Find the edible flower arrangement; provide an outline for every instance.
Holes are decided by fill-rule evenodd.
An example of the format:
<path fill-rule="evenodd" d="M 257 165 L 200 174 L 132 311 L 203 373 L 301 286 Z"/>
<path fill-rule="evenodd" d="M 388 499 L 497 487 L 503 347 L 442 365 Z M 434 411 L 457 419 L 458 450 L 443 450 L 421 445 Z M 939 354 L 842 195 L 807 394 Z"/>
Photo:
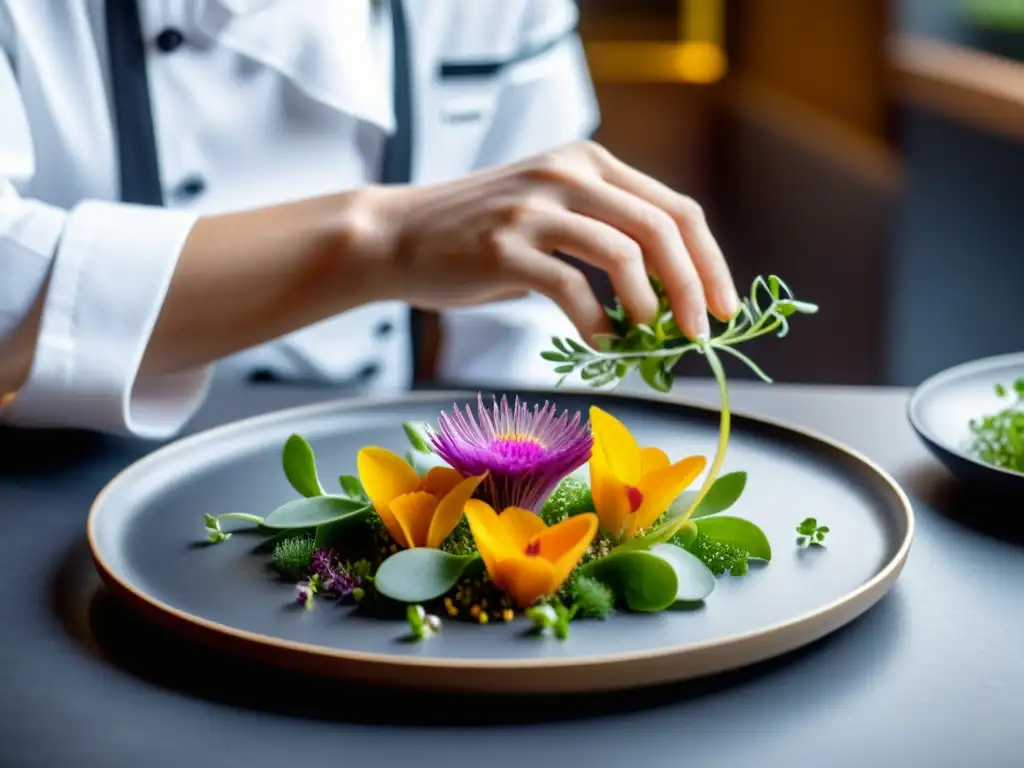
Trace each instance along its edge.
<path fill-rule="evenodd" d="M 660 310 L 654 324 L 632 324 L 620 305 L 608 310 L 614 330 L 591 348 L 571 339 L 553 338 L 553 349 L 542 354 L 564 378 L 574 373 L 594 388 L 613 386 L 635 370 L 657 392 L 671 390 L 674 365 L 688 352 L 704 356 L 719 384 L 721 401 L 718 445 L 713 459 L 698 455 L 671 456 L 659 447 L 643 445 L 613 413 L 593 405 L 586 415 L 559 410 L 553 402 L 535 403 L 495 396 L 440 413 L 434 425 L 402 424 L 410 449 L 403 455 L 379 446 L 362 447 L 356 458 L 357 475 L 339 477 L 339 492 L 325 490 L 312 447 L 301 435 L 291 435 L 282 449 L 283 472 L 299 497 L 262 516 L 242 512 L 205 516 L 207 536 L 214 544 L 231 538 L 221 521 L 234 519 L 251 523 L 268 538 L 262 546 L 283 578 L 296 584 L 295 600 L 311 609 L 319 597 L 355 603 L 362 610 L 405 618 L 414 638 L 426 638 L 441 629 L 441 617 L 485 624 L 525 616 L 539 634 L 566 638 L 573 620 L 605 618 L 614 611 L 650 613 L 706 601 L 723 575 L 744 576 L 751 560 L 770 562 L 773 548 L 755 522 L 724 514 L 741 497 L 747 479 L 744 471 L 722 472 L 730 429 L 728 392 L 719 354 L 736 356 L 765 380 L 770 380 L 736 345 L 767 334 L 786 335 L 789 316 L 817 312 L 816 306 L 796 300 L 781 279 L 758 278 L 736 317 L 709 339 L 689 340 L 680 332 L 657 280 Z M 797 526 L 798 546 L 822 546 L 827 527 L 805 520 Z"/>

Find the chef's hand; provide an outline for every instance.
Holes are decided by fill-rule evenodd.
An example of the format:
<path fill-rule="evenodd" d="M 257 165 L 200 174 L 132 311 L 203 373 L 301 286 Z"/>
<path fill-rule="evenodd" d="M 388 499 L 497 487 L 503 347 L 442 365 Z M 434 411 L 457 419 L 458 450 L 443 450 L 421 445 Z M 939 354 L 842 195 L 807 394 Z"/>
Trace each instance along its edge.
<path fill-rule="evenodd" d="M 644 323 L 653 320 L 658 304 L 648 278 L 650 272 L 660 277 L 680 328 L 691 338 L 708 333 L 708 309 L 719 319 L 730 319 L 740 306 L 727 264 L 698 204 L 620 161 L 607 150 L 591 142 L 578 142 L 522 162 L 490 169 L 447 183 L 422 187 L 374 188 L 366 199 L 384 243 L 385 273 L 395 297 L 427 309 L 487 302 L 536 291 L 556 301 L 587 340 L 607 329 L 607 318 L 581 270 L 551 255 L 558 250 L 605 271 L 631 317 Z"/>

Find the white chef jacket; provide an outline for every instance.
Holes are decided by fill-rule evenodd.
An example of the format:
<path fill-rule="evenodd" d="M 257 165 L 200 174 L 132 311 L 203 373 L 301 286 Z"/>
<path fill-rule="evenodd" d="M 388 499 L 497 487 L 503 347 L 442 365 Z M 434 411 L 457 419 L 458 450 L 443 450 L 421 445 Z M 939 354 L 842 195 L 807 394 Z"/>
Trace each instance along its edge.
<path fill-rule="evenodd" d="M 147 71 L 165 207 L 120 204 L 117 153 L 101 0 L 0 0 L 0 340 L 14 329 L 45 290 L 41 328 L 28 381 L 0 415 L 2 422 L 26 426 L 66 426 L 156 438 L 172 437 L 190 419 L 205 397 L 212 366 L 162 377 L 140 378 L 137 369 L 186 237 L 197 217 L 336 192 L 378 181 L 382 148 L 396 127 L 392 98 L 392 37 L 387 0 L 138 0 L 147 53 Z M 576 28 L 573 0 L 405 0 L 415 136 L 411 181 L 420 184 L 446 180 L 489 165 L 512 161 L 593 133 L 599 117 Z M 370 304 L 221 361 L 216 366 L 241 377 L 263 369 L 280 376 L 351 383 L 353 395 L 400 392 L 412 382 L 408 306 L 397 301 Z M 554 335 L 576 335 L 564 314 L 548 298 L 534 297 L 442 313 L 445 343 L 439 376 L 447 381 L 529 386 L 552 384 L 556 376 L 538 354 Z"/>

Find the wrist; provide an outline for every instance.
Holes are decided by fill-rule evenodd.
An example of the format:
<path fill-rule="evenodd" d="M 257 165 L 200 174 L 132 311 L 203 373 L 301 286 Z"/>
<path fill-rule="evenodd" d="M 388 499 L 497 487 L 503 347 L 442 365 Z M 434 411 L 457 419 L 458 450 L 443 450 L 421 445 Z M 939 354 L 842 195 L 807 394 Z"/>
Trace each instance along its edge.
<path fill-rule="evenodd" d="M 369 186 L 332 196 L 328 202 L 329 211 L 322 221 L 328 246 L 318 257 L 323 278 L 319 283 L 327 294 L 326 300 L 335 304 L 333 314 L 367 303 L 397 298 L 392 277 L 393 247 L 393 227 L 387 212 L 393 191 L 382 186 Z"/>

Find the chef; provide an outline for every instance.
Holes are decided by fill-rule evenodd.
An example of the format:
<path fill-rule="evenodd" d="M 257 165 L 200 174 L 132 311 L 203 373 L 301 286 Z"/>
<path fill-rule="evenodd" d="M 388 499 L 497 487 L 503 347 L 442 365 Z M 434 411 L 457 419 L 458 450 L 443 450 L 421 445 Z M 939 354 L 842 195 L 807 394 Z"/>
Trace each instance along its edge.
<path fill-rule="evenodd" d="M 646 275 L 660 275 L 683 328 L 692 338 L 707 331 L 707 312 L 728 318 L 739 306 L 729 270 L 696 202 L 641 174 L 588 140 L 599 118 L 569 0 L 0 0 L 0 423 L 31 427 L 74 427 L 163 440 L 178 433 L 202 403 L 213 369 L 238 377 L 331 382 L 360 395 L 397 393 L 410 386 L 425 312 L 438 312 L 442 336 L 436 375 L 445 381 L 528 386 L 553 383 L 551 368 L 538 357 L 554 334 L 590 338 L 608 323 L 582 271 L 558 254 L 568 254 L 607 273 L 632 316 L 650 319 L 656 306 Z"/>

